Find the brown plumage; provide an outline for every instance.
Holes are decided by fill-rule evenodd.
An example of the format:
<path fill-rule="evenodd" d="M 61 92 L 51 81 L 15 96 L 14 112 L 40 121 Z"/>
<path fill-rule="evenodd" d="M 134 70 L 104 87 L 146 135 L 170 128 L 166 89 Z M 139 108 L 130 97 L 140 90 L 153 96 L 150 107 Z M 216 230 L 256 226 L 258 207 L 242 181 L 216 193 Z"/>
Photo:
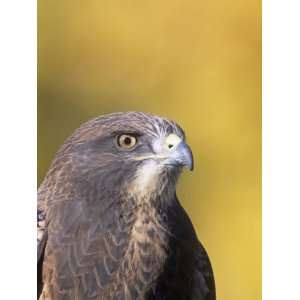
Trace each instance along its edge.
<path fill-rule="evenodd" d="M 67 139 L 57 154 L 38 192 L 38 299 L 61 300 L 94 300 L 98 299 L 127 300 L 133 299 L 154 300 L 215 300 L 215 290 L 212 269 L 206 252 L 198 241 L 190 220 L 176 197 L 175 184 L 181 170 L 185 165 L 192 170 L 193 164 L 191 151 L 185 142 L 184 132 L 177 124 L 164 118 L 143 113 L 130 112 L 110 114 L 96 118 L 84 124 Z"/>

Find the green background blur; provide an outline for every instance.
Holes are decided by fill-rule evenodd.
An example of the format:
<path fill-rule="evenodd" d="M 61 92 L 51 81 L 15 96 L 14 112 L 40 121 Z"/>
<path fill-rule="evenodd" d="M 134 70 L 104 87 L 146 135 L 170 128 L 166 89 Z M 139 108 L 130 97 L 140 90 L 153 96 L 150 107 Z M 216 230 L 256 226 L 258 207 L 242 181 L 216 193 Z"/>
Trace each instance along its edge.
<path fill-rule="evenodd" d="M 178 187 L 179 198 L 191 217 L 199 237 L 207 249 L 214 269 L 219 300 L 255 300 L 261 298 L 261 29 L 260 2 L 251 0 L 235 1 L 226 0 L 212 1 L 196 0 L 134 1 L 96 0 L 80 1 L 53 0 L 38 2 L 38 182 L 42 180 L 58 148 L 72 131 L 89 118 L 109 112 L 134 110 L 148 112 L 168 117 L 177 121 L 185 130 L 195 158 L 195 172 L 184 172 Z"/>

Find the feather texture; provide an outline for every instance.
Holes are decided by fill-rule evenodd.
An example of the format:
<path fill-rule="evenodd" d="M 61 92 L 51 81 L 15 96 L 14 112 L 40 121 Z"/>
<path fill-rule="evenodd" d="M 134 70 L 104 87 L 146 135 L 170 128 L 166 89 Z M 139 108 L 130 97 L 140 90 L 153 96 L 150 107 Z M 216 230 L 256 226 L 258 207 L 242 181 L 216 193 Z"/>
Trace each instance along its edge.
<path fill-rule="evenodd" d="M 137 176 L 143 176 L 143 167 L 147 166 L 142 160 L 133 159 L 151 151 L 151 140 L 173 132 L 185 139 L 182 129 L 172 121 L 142 113 L 117 113 L 89 121 L 77 130 L 65 143 L 56 156 L 38 192 L 38 285 L 39 299 L 56 300 L 136 299 L 147 300 L 153 299 L 168 300 L 215 300 L 215 290 L 212 270 L 207 254 L 197 239 L 192 223 L 177 199 L 175 191 L 175 184 L 181 168 L 165 167 L 158 172 L 149 171 L 143 181 L 137 180 Z M 113 141 L 115 134 L 119 132 L 137 132 L 142 136 L 139 148 L 129 152 L 118 151 Z M 147 184 L 153 187 L 144 192 Z M 133 186 L 143 182 L 136 190 Z M 157 176 L 155 180 L 151 180 L 151 176 Z"/>

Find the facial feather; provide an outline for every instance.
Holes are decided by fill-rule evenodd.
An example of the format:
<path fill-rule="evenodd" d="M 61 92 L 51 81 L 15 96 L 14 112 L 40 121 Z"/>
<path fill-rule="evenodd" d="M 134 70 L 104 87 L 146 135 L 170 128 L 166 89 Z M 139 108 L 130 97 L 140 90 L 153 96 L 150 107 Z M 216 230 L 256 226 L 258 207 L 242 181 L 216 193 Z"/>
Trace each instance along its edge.
<path fill-rule="evenodd" d="M 152 194 L 156 189 L 159 180 L 159 176 L 161 171 L 161 167 L 154 161 L 150 160 L 141 165 L 137 170 L 135 176 L 133 180 L 130 184 L 128 188 L 128 192 L 133 195 L 139 198 L 139 199 L 143 199 Z"/>

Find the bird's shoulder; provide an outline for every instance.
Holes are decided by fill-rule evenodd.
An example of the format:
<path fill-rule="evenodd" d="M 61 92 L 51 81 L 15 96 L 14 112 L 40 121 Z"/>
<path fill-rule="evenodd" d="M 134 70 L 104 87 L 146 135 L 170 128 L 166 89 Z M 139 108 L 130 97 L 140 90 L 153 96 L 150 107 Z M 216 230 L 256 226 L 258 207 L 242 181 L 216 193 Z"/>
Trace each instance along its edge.
<path fill-rule="evenodd" d="M 176 237 L 179 239 L 178 245 L 186 255 L 190 255 L 193 259 L 188 258 L 192 263 L 192 276 L 191 289 L 192 293 L 191 298 L 193 300 L 216 300 L 215 288 L 215 284 L 213 272 L 210 260 L 206 251 L 203 245 L 198 239 L 193 225 L 190 218 L 185 210 L 181 205 L 176 196 L 175 203 L 175 209 L 174 228 Z"/>

